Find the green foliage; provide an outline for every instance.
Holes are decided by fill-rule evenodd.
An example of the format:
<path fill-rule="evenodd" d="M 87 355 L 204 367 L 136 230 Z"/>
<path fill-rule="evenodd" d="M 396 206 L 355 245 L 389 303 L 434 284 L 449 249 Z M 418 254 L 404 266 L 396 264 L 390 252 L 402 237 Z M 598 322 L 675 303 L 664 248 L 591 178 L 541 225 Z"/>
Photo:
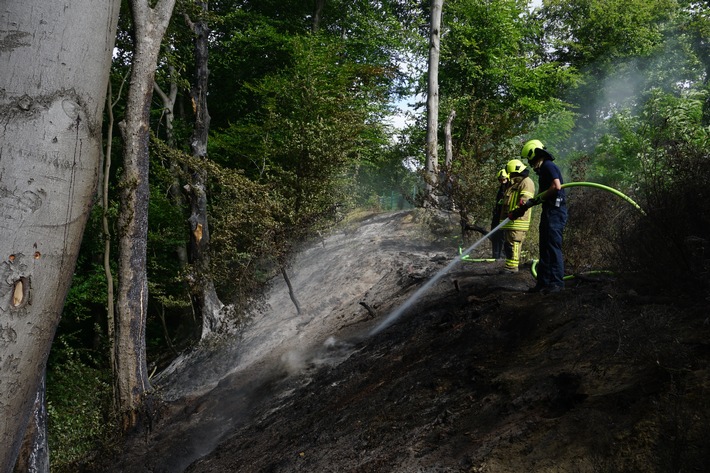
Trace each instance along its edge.
<path fill-rule="evenodd" d="M 609 131 L 600 142 L 594 157 L 594 166 L 591 177 L 626 189 L 640 186 L 644 189 L 662 189 L 675 185 L 679 175 L 685 178 L 688 174 L 687 169 L 677 169 L 680 163 L 675 163 L 679 150 L 690 156 L 702 155 L 702 150 L 707 148 L 709 141 L 709 130 L 702 125 L 704 103 L 708 94 L 704 91 L 694 91 L 680 95 L 669 94 L 656 90 L 638 115 L 633 115 L 628 109 L 617 113 L 609 120 Z M 683 163 L 682 168 L 697 167 L 701 163 Z"/>
<path fill-rule="evenodd" d="M 614 119 L 610 132 L 599 145 L 594 160 L 596 173 L 613 181 L 617 187 L 629 189 L 641 198 L 640 202 L 648 215 L 634 224 L 625 226 L 624 245 L 619 258 L 625 265 L 652 276 L 657 290 L 682 292 L 708 291 L 707 282 L 708 259 L 703 249 L 710 238 L 710 221 L 707 216 L 709 211 L 704 186 L 710 176 L 707 164 L 707 151 L 710 147 L 710 129 L 703 125 L 703 109 L 707 92 L 693 91 L 679 95 L 655 91 L 639 115 L 621 114 Z"/>
<path fill-rule="evenodd" d="M 47 372 L 47 394 L 48 432 L 53 472 L 72 472 L 96 450 L 100 442 L 105 441 L 115 431 L 109 427 L 113 421 L 106 415 L 110 411 L 112 394 L 111 387 L 110 371 L 102 369 L 92 353 L 86 351 L 78 352 L 76 341 L 60 336 L 53 345 L 51 358 Z"/>
<path fill-rule="evenodd" d="M 177 150 L 166 147 L 161 141 L 153 140 L 153 152 L 156 158 L 174 163 L 180 171 L 181 180 L 190 183 L 194 172 L 199 172 L 204 180 L 209 196 L 210 251 L 211 275 L 222 297 L 234 302 L 244 302 L 265 280 L 272 262 L 283 258 L 284 242 L 279 238 L 287 238 L 286 229 L 282 230 L 281 209 L 278 194 L 271 186 L 255 183 L 244 176 L 242 172 L 223 167 L 213 162 L 192 157 Z M 189 268 L 178 269 L 172 277 L 182 276 Z M 172 278 L 168 275 L 155 280 L 169 282 Z M 172 294 L 163 290 L 163 298 Z M 164 300 L 163 304 L 176 299 L 172 299 Z M 180 221 L 185 222 L 184 216 Z"/>
<path fill-rule="evenodd" d="M 593 75 L 609 70 L 619 57 L 644 56 L 652 52 L 662 40 L 662 24 L 676 7 L 676 2 L 671 0 L 582 0 L 571 3 L 563 0 L 547 0 L 544 4 L 543 12 L 551 45 L 560 61 L 574 65 Z"/>
<path fill-rule="evenodd" d="M 526 2 L 511 0 L 500 2 L 456 0 L 444 3 L 441 64 L 439 78 L 442 105 L 439 122 L 444 123 L 451 110 L 456 112 L 452 132 L 453 149 L 451 166 L 447 169 L 439 152 L 440 167 L 446 177 L 438 189 L 439 194 L 450 195 L 463 218 L 471 222 L 485 219 L 482 225 L 487 226 L 497 186 L 495 172 L 519 154 L 520 137 L 537 117 L 544 117 L 568 128 L 570 116 L 557 94 L 577 81 L 576 71 L 554 62 L 545 62 L 540 46 L 542 21 L 528 13 Z M 548 134 L 565 134 L 564 128 L 551 131 L 548 126 Z"/>

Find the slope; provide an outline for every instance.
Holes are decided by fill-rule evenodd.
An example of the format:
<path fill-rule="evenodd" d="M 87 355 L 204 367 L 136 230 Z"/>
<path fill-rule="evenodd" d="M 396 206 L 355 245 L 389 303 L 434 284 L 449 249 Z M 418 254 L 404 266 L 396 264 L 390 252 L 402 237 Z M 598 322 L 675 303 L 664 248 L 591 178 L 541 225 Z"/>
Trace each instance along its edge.
<path fill-rule="evenodd" d="M 545 296 L 522 292 L 532 281 L 530 274 L 500 275 L 492 265 L 461 263 L 389 327 L 373 335 L 372 329 L 456 254 L 449 240 L 435 236 L 449 234 L 453 227 L 446 219 L 433 220 L 444 230 L 427 233 L 434 226 L 417 211 L 376 216 L 306 249 L 294 263 L 294 282 L 307 314 L 290 316 L 284 288 L 275 285 L 267 306 L 244 331 L 240 343 L 188 358 L 162 378 L 167 404 L 152 431 L 128 442 L 123 453 L 108 471 L 194 472 L 507 472 L 702 471 L 710 463 L 708 387 L 709 328 L 706 317 L 707 301 L 669 301 L 628 286 L 624 280 L 573 281 L 563 293 Z"/>

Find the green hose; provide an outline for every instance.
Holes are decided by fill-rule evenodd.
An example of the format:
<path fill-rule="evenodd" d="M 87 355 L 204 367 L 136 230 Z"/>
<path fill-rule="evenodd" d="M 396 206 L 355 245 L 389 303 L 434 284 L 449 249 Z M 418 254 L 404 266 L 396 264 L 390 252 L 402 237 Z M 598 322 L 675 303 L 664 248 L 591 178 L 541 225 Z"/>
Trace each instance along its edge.
<path fill-rule="evenodd" d="M 570 183 L 562 184 L 560 188 L 575 187 L 591 187 L 607 191 L 621 198 L 631 204 L 645 216 L 646 212 L 634 201 L 629 197 L 618 190 L 605 185 L 591 182 L 572 182 Z M 469 257 L 468 255 L 465 255 L 460 259 L 472 262 L 493 262 L 493 259 L 474 259 Z M 537 274 L 536 267 L 539 260 L 533 260 L 531 268 L 531 272 L 534 278 L 537 279 Z M 540 193 L 533 198 L 540 204 L 549 190 L 547 190 Z M 612 274 L 611 272 L 599 270 L 585 273 L 586 274 Z M 562 279 L 567 280 L 574 278 L 574 275 L 568 275 Z M 460 254 L 461 252 L 461 248 L 459 248 Z"/>
<path fill-rule="evenodd" d="M 592 270 L 579 274 L 582 275 L 593 275 L 598 274 L 609 275 L 613 275 L 614 273 L 608 270 Z M 537 279 L 537 269 L 538 260 L 533 260 L 531 267 L 531 273 L 533 278 Z M 562 278 L 566 281 L 570 280 L 575 278 L 575 275 L 567 275 Z"/>
<path fill-rule="evenodd" d="M 562 184 L 561 188 L 582 186 L 587 187 L 591 187 L 601 189 L 610 192 L 631 204 L 645 216 L 646 212 L 634 201 L 632 199 L 616 189 L 601 184 L 590 182 L 572 182 L 570 183 Z M 531 267 L 531 272 L 534 278 L 537 279 L 537 273 L 536 269 L 538 260 L 533 260 Z M 611 271 L 596 270 L 585 273 L 586 274 L 613 274 Z M 547 190 L 534 197 L 537 202 L 541 202 L 548 191 Z M 563 280 L 568 280 L 574 278 L 574 275 L 568 275 L 563 278 Z"/>
<path fill-rule="evenodd" d="M 580 186 L 598 188 L 612 193 L 623 199 L 632 205 L 644 215 L 646 215 L 645 211 L 634 201 L 629 197 L 616 189 L 601 184 L 590 182 L 572 182 L 570 183 L 562 184 L 560 188 L 575 187 Z M 549 190 L 547 190 L 535 196 L 535 201 L 541 202 Z"/>

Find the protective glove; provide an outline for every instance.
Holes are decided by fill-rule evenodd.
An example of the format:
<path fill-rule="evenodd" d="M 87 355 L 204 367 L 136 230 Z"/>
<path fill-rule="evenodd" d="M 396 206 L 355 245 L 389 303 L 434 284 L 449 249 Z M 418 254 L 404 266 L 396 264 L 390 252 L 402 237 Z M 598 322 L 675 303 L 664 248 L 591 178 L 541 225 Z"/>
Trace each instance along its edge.
<path fill-rule="evenodd" d="M 508 218 L 511 220 L 515 220 L 522 217 L 528 209 L 524 206 L 520 206 L 522 207 L 518 207 L 510 212 L 509 211 Z"/>
<path fill-rule="evenodd" d="M 526 210 L 540 203 L 536 198 L 529 198 L 525 203 L 521 205 L 521 207 L 526 209 Z"/>

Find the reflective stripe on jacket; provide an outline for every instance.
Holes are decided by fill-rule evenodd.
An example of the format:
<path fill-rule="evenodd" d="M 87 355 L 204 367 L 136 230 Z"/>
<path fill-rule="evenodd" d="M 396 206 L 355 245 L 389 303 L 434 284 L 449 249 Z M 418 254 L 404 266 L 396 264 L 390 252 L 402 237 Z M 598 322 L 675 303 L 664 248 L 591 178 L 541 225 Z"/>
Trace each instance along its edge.
<path fill-rule="evenodd" d="M 535 183 L 528 177 L 519 176 L 512 179 L 512 185 L 506 191 L 504 198 L 504 204 L 501 213 L 501 220 L 507 217 L 510 212 L 524 203 L 535 195 Z M 528 209 L 522 217 L 507 223 L 502 227 L 503 229 L 529 231 L 532 209 Z"/>

